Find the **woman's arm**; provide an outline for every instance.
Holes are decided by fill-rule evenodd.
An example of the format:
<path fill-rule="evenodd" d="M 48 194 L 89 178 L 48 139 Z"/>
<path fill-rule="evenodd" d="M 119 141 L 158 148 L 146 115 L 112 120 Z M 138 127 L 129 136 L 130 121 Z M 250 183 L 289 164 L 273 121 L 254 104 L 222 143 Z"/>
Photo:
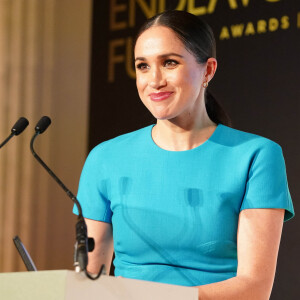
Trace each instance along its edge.
<path fill-rule="evenodd" d="M 107 275 L 109 272 L 112 260 L 113 252 L 113 243 L 112 228 L 112 224 L 103 222 L 89 219 L 85 219 L 87 225 L 88 231 L 88 236 L 94 238 L 95 243 L 95 247 L 93 251 L 88 253 L 88 263 L 87 270 L 92 273 L 97 274 L 101 268 L 102 264 L 105 264 Z"/>
<path fill-rule="evenodd" d="M 240 212 L 237 239 L 238 265 L 236 277 L 223 281 L 198 287 L 199 300 L 208 300 L 212 299 L 217 300 L 221 299 L 224 300 L 265 300 L 269 299 L 271 292 L 275 275 L 276 266 L 284 216 L 284 209 L 245 209 Z"/>

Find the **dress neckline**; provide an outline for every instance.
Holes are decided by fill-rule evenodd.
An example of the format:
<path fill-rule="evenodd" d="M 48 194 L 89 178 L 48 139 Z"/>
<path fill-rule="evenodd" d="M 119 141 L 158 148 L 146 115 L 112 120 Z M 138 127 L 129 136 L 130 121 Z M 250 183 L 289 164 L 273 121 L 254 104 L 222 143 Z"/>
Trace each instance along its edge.
<path fill-rule="evenodd" d="M 156 124 L 151 124 L 153 125 L 149 126 L 149 132 L 148 136 L 151 144 L 153 148 L 157 148 L 155 149 L 161 151 L 168 153 L 188 153 L 198 151 L 199 149 L 203 149 L 207 147 L 212 139 L 217 133 L 220 129 L 222 125 L 222 124 L 218 123 L 216 128 L 212 134 L 206 141 L 194 148 L 186 150 L 179 150 L 181 151 L 173 150 L 167 150 L 163 148 L 162 148 L 155 143 L 152 136 L 152 132 L 153 128 Z"/>

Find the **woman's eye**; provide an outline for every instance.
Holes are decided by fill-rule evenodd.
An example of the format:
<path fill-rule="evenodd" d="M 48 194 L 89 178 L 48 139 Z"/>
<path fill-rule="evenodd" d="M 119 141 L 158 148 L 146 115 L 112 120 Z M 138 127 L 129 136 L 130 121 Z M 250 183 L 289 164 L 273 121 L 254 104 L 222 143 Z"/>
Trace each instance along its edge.
<path fill-rule="evenodd" d="M 177 66 L 178 64 L 178 62 L 174 60 L 168 59 L 170 60 L 166 60 L 164 63 L 165 66 L 168 67 L 172 68 Z"/>
<path fill-rule="evenodd" d="M 141 63 L 137 65 L 136 68 L 143 71 L 144 69 L 145 71 L 148 67 L 149 66 L 145 63 Z"/>

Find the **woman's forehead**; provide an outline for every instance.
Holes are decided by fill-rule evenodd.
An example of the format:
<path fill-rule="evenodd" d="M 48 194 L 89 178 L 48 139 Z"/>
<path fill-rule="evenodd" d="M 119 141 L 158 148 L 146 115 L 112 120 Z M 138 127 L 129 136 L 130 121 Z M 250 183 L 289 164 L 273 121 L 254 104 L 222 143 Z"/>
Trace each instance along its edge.
<path fill-rule="evenodd" d="M 183 44 L 172 29 L 164 26 L 152 26 L 141 34 L 137 40 L 135 47 L 135 56 L 146 56 L 161 55 L 165 53 L 169 53 L 174 52 L 180 54 L 187 52 Z"/>

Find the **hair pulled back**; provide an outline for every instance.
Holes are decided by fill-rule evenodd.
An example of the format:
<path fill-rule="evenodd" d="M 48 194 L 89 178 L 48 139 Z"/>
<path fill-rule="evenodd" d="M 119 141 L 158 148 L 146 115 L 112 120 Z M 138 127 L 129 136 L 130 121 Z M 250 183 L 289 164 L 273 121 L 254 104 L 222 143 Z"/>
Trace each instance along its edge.
<path fill-rule="evenodd" d="M 211 57 L 216 58 L 216 44 L 213 32 L 209 25 L 194 15 L 184 11 L 170 10 L 159 14 L 147 20 L 138 32 L 136 39 L 146 30 L 153 26 L 164 26 L 169 28 L 174 31 L 174 32 L 181 41 L 187 50 L 192 54 L 193 54 L 196 60 L 199 64 L 204 63 Z M 217 124 L 221 123 L 227 126 L 231 126 L 231 121 L 229 117 L 222 107 L 207 89 L 205 91 L 205 103 L 207 112 L 210 119 Z"/>

